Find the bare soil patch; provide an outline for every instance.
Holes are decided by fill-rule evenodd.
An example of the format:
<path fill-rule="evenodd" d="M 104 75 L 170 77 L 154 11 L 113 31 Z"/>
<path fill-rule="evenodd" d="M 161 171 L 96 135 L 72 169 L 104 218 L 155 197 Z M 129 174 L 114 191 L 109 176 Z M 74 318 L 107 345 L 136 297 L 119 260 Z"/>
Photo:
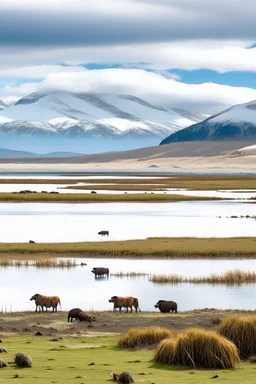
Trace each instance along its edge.
<path fill-rule="evenodd" d="M 62 311 L 56 313 L 46 312 L 42 313 L 28 312 L 4 313 L 0 313 L 0 339 L 6 336 L 15 335 L 35 335 L 35 337 L 40 337 L 40 335 L 56 338 L 64 336 L 90 336 L 116 334 L 126 332 L 128 329 L 136 327 L 159 326 L 168 328 L 172 330 L 183 330 L 192 327 L 203 328 L 212 330 L 217 329 L 220 321 L 226 316 L 232 314 L 255 314 L 256 311 L 241 311 L 206 309 L 202 310 L 197 310 L 175 314 L 163 314 L 159 312 L 147 312 L 135 313 L 129 314 L 109 311 L 97 312 L 86 312 L 91 316 L 96 316 L 96 321 L 91 323 L 83 322 L 79 322 L 67 323 L 67 312 Z"/>

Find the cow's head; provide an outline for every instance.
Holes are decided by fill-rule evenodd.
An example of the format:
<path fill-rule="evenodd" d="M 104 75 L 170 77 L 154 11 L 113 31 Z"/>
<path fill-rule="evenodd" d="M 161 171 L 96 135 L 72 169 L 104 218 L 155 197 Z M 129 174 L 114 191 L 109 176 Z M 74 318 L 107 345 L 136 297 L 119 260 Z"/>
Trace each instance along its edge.
<path fill-rule="evenodd" d="M 155 305 L 154 307 L 156 308 L 160 308 L 159 307 L 161 304 L 162 303 L 166 300 L 159 300 Z"/>
<path fill-rule="evenodd" d="M 35 300 L 36 300 L 37 297 L 41 295 L 40 294 L 37 294 L 33 295 L 30 299 L 30 301 Z"/>
<path fill-rule="evenodd" d="M 107 300 L 111 303 L 115 303 L 118 297 L 119 296 L 112 296 L 110 300 Z"/>

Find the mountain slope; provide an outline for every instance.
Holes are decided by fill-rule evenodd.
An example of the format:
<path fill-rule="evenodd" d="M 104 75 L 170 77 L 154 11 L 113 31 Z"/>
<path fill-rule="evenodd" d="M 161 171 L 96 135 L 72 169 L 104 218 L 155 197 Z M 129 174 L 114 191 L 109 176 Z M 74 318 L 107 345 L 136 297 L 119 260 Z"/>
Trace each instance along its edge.
<path fill-rule="evenodd" d="M 201 122 L 172 134 L 161 142 L 160 145 L 184 141 L 219 140 L 249 140 L 256 141 L 256 101 L 251 101 L 251 102 L 239 105 L 236 105 L 218 114 L 212 116 Z"/>
<path fill-rule="evenodd" d="M 7 137 L 50 137 L 71 139 L 120 140 L 120 151 L 122 148 L 122 141 L 126 141 L 127 150 L 131 141 L 130 148 L 135 148 L 144 145 L 157 145 L 159 140 L 176 131 L 202 120 L 202 116 L 191 113 L 185 110 L 174 108 L 165 108 L 161 106 L 155 105 L 133 95 L 117 95 L 103 94 L 54 92 L 56 93 L 33 93 L 20 99 L 14 104 L 6 108 L 0 112 L 0 135 L 5 137 L 5 145 L 9 147 Z M 56 147 L 56 150 L 77 150 L 73 145 L 75 141 L 70 142 L 71 147 L 60 148 Z M 116 150 L 111 143 L 104 143 L 107 150 Z M 135 141 L 140 141 L 139 145 Z"/>
<path fill-rule="evenodd" d="M 1 159 L 8 158 L 12 159 L 17 158 L 29 158 L 48 157 L 55 158 L 68 157 L 72 157 L 81 156 L 85 154 L 68 152 L 53 152 L 44 154 L 32 153 L 34 152 L 18 151 L 14 150 L 5 148 L 0 148 L 0 157 Z"/>

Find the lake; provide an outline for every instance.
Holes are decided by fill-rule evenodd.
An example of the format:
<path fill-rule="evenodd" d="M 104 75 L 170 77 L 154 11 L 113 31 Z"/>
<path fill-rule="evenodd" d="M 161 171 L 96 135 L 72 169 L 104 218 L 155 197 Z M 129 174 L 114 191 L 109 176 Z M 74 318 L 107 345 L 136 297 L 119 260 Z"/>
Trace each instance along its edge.
<path fill-rule="evenodd" d="M 203 202 L 148 203 L 90 203 L 86 204 L 64 203 L 0 203 L 0 217 L 1 223 L 0 242 L 26 242 L 31 239 L 37 242 L 59 242 L 102 241 L 136 239 L 144 239 L 148 237 L 220 237 L 255 236 L 256 230 L 256 220 L 242 218 L 232 219 L 231 216 L 239 216 L 244 215 L 256 216 L 256 204 L 231 201 L 207 201 Z M 102 230 L 107 230 L 111 233 L 109 237 L 102 237 L 97 234 Z"/>
<path fill-rule="evenodd" d="M 126 272 L 142 272 L 150 274 L 176 274 L 184 276 L 205 276 L 216 273 L 220 274 L 231 269 L 240 269 L 244 271 L 256 271 L 256 260 L 190 260 L 172 260 L 94 259 L 76 259 L 77 263 L 86 262 L 87 266 L 78 266 L 71 269 L 38 269 L 34 267 L 10 267 L 6 268 L 0 267 L 0 288 L 1 292 L 0 303 L 0 311 L 10 311 L 35 310 L 35 303 L 30 301 L 30 297 L 36 293 L 48 295 L 58 295 L 62 301 L 62 310 L 68 310 L 74 307 L 80 307 L 85 310 L 112 310 L 112 305 L 107 300 L 114 295 L 126 296 L 131 295 L 139 298 L 140 306 L 143 311 L 157 311 L 153 305 L 160 299 L 173 300 L 177 302 L 179 311 L 201 308 L 238 309 L 255 309 L 256 285 L 227 286 L 223 285 L 197 284 L 156 284 L 149 282 L 147 276 L 133 278 L 129 277 L 118 278 L 110 275 L 109 279 L 95 279 L 91 271 L 93 267 L 101 266 L 108 267 L 111 273 Z"/>

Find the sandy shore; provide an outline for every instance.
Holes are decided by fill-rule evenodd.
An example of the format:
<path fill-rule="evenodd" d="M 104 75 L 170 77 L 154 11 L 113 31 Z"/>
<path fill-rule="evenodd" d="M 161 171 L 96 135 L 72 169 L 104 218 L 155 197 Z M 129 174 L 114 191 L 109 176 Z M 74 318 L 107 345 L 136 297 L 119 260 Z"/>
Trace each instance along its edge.
<path fill-rule="evenodd" d="M 0 159 L 0 172 L 131 172 L 189 174 L 193 173 L 198 174 L 256 174 L 256 150 L 245 151 L 238 149 L 249 144 L 246 142 L 192 142 L 190 143 L 177 143 L 161 146 L 145 148 L 123 152 L 105 154 L 91 155 L 68 159 L 52 159 Z"/>

